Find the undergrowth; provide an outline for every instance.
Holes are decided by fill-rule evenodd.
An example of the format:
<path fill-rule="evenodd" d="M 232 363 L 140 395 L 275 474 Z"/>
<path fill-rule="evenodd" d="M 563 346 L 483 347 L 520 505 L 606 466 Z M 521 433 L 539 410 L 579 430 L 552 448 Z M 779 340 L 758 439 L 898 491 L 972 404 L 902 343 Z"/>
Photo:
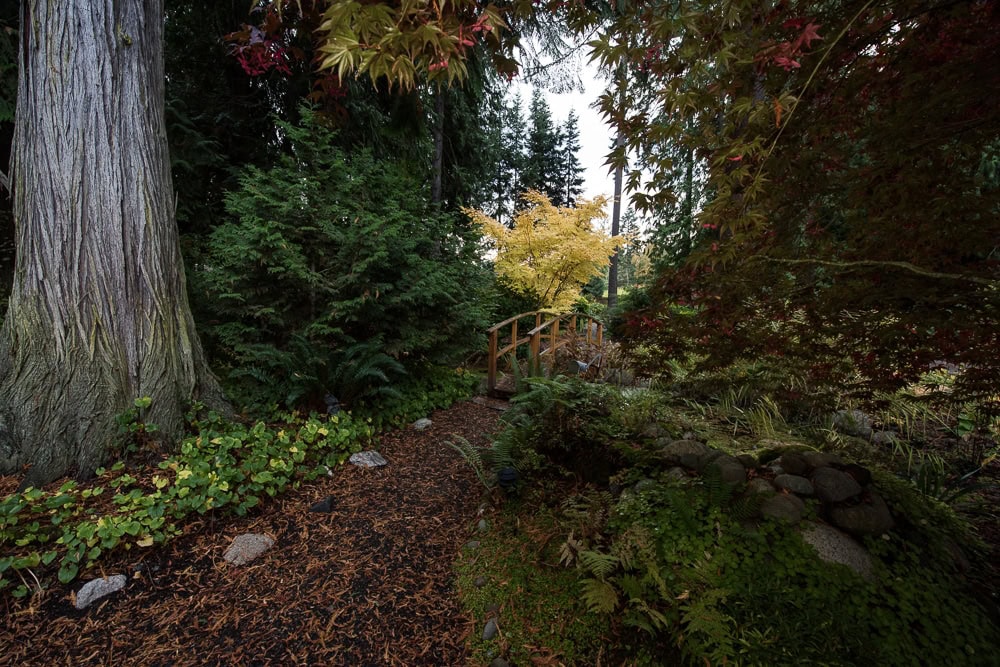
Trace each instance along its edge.
<path fill-rule="evenodd" d="M 373 444 L 378 431 L 403 423 L 469 396 L 478 379 L 475 375 L 448 369 L 429 370 L 424 382 L 412 382 L 389 403 L 368 406 L 358 414 L 342 413 L 327 416 L 275 413 L 270 421 L 248 424 L 227 421 L 195 404 L 187 415 L 191 434 L 183 439 L 177 452 L 150 466 L 121 461 L 96 471 L 96 479 L 83 485 L 71 480 L 47 490 L 30 487 L 0 500 L 0 590 L 19 598 L 43 590 L 53 575 L 64 584 L 95 568 L 112 552 L 151 548 L 184 533 L 185 523 L 198 516 L 244 515 L 264 501 L 344 463 L 351 454 Z M 138 420 L 149 399 L 137 399 L 136 406 L 120 419 L 123 432 L 133 441 L 145 440 L 157 429 Z"/>
<path fill-rule="evenodd" d="M 668 663 L 756 665 L 995 664 L 1000 631 L 971 584 L 987 569 L 983 545 L 975 539 L 957 501 L 964 496 L 945 491 L 901 466 L 902 445 L 880 445 L 839 434 L 817 422 L 818 413 L 787 409 L 772 375 L 759 385 L 720 382 L 711 393 L 693 400 L 677 391 L 618 391 L 568 378 L 532 379 L 507 416 L 497 443 L 522 463 L 524 493 L 539 499 L 532 505 L 508 502 L 509 522 L 537 525 L 538 505 L 550 508 L 546 547 L 558 542 L 559 571 L 549 560 L 526 564 L 520 577 L 563 581 L 567 570 L 577 575 L 572 589 L 589 612 L 578 621 L 587 624 L 600 617 L 621 651 L 617 659 L 632 664 L 664 664 L 665 647 L 677 648 L 682 656 Z M 738 454 L 749 450 L 766 457 L 787 447 L 867 451 L 876 486 L 896 517 L 896 527 L 881 537 L 864 539 L 873 564 L 869 577 L 843 566 L 823 562 L 796 529 L 758 517 L 763 497 L 744 491 L 744 485 L 724 484 L 712 466 L 696 477 L 671 470 L 656 454 L 663 441 L 693 437 Z M 527 553 L 522 536 L 513 532 L 475 558 L 479 572 L 507 566 L 493 552 Z M 500 645 L 509 657 L 530 660 L 530 640 L 517 637 Z M 586 651 L 559 658 L 566 664 L 594 664 L 595 654 Z M 559 613 L 577 613 L 579 606 L 556 602 Z M 818 506 L 809 502 L 806 520 L 817 521 Z M 612 475 L 592 473 L 613 460 Z M 936 427 L 957 423 L 945 415 Z"/>

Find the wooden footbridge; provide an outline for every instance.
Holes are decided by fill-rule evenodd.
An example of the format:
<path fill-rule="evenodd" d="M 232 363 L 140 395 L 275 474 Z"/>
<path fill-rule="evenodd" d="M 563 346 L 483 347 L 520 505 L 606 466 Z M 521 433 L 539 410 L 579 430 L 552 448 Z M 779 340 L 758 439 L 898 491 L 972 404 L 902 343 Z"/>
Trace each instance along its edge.
<path fill-rule="evenodd" d="M 549 363 L 550 373 L 556 368 L 558 350 L 571 344 L 577 352 L 583 352 L 591 362 L 582 362 L 584 367 L 600 363 L 604 339 L 604 324 L 592 317 L 577 313 L 561 313 L 549 310 L 539 310 L 516 315 L 488 329 L 489 341 L 488 368 L 488 391 L 491 396 L 507 392 L 499 389 L 497 384 L 499 360 L 510 354 L 512 364 L 518 363 L 519 353 L 526 356 L 530 369 L 540 370 L 545 362 Z"/>

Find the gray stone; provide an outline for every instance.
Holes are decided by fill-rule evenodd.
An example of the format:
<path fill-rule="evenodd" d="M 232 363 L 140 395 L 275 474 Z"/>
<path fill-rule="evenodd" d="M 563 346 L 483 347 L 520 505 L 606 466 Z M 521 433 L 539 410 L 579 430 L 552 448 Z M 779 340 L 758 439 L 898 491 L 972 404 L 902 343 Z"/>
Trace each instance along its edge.
<path fill-rule="evenodd" d="M 478 548 L 480 546 L 480 542 L 477 540 L 471 540 L 465 544 L 465 548 L 469 550 L 473 550 Z"/>
<path fill-rule="evenodd" d="M 75 602 L 76 609 L 81 610 L 85 609 L 94 602 L 102 598 L 118 591 L 124 588 L 127 582 L 127 578 L 125 575 L 117 574 L 102 578 L 92 580 L 88 582 L 76 593 Z"/>
<path fill-rule="evenodd" d="M 870 438 L 873 432 L 871 419 L 866 414 L 859 410 L 842 410 L 835 413 L 833 420 L 833 428 L 838 431 L 847 435 L 865 438 Z"/>
<path fill-rule="evenodd" d="M 498 626 L 495 619 L 489 619 L 486 624 L 483 631 L 482 639 L 487 641 L 493 639 L 498 634 L 499 630 Z"/>
<path fill-rule="evenodd" d="M 420 431 L 426 430 L 428 428 L 432 425 L 432 420 L 425 418 L 421 418 L 414 422 L 413 425 L 414 429 Z"/>
<path fill-rule="evenodd" d="M 799 452 L 787 452 L 782 455 L 778 461 L 783 472 L 792 475 L 803 475 L 809 470 L 810 466 L 803 454 Z"/>
<path fill-rule="evenodd" d="M 349 461 L 352 465 L 369 468 L 374 467 L 379 467 L 387 465 L 387 461 L 377 452 L 373 450 L 358 452 L 351 455 Z"/>
<path fill-rule="evenodd" d="M 711 462 L 708 467 L 716 467 L 719 471 L 723 482 L 729 484 L 740 484 L 746 482 L 746 469 L 734 456 L 724 455 Z"/>
<path fill-rule="evenodd" d="M 871 557 L 863 546 L 846 534 L 830 526 L 816 523 L 808 523 L 802 529 L 801 533 L 804 540 L 814 548 L 821 560 L 828 562 L 845 565 L 868 580 L 873 579 L 873 566 Z"/>
<path fill-rule="evenodd" d="M 768 494 L 768 495 L 776 493 L 776 489 L 768 480 L 759 477 L 755 477 L 747 484 L 747 491 L 751 493 L 764 494 Z"/>
<path fill-rule="evenodd" d="M 334 504 L 334 500 L 333 496 L 328 496 L 328 497 L 311 505 L 309 509 L 310 512 L 324 513 L 328 513 L 332 512 Z"/>
<path fill-rule="evenodd" d="M 690 469 L 697 469 L 700 457 L 707 453 L 709 449 L 705 444 L 691 440 L 674 440 L 665 445 L 660 451 L 662 457 L 670 463 L 679 464 Z"/>
<path fill-rule="evenodd" d="M 657 483 L 653 480 L 649 478 L 643 478 L 638 481 L 633 487 L 636 493 L 640 493 L 647 489 L 654 488 Z"/>
<path fill-rule="evenodd" d="M 478 576 L 474 581 L 475 587 L 480 588 L 484 587 L 487 583 L 487 579 L 483 576 Z"/>
<path fill-rule="evenodd" d="M 670 468 L 666 471 L 665 476 L 668 480 L 680 481 L 684 481 L 688 478 L 687 474 L 683 467 L 675 466 Z"/>
<path fill-rule="evenodd" d="M 830 510 L 830 520 L 838 527 L 854 535 L 863 535 L 878 536 L 894 528 L 894 519 L 884 500 L 879 495 L 872 493 L 869 502 L 863 502 L 856 505 L 836 507 Z"/>
<path fill-rule="evenodd" d="M 856 480 L 847 473 L 828 467 L 820 467 L 813 471 L 811 481 L 816 495 L 821 501 L 833 503 L 841 502 L 860 494 L 862 489 Z"/>
<path fill-rule="evenodd" d="M 880 446 L 890 446 L 895 444 L 900 439 L 896 433 L 889 431 L 877 431 L 872 434 L 871 439 L 872 444 Z"/>
<path fill-rule="evenodd" d="M 708 467 L 713 462 L 726 454 L 718 449 L 710 448 L 706 453 L 698 457 L 698 463 L 697 470 L 702 471 Z"/>
<path fill-rule="evenodd" d="M 682 440 L 701 441 L 695 432 L 687 431 L 682 434 Z"/>
<path fill-rule="evenodd" d="M 757 467 L 758 463 L 756 459 L 753 455 L 747 454 L 739 454 L 736 458 L 743 464 L 745 468 L 750 469 L 754 469 Z"/>
<path fill-rule="evenodd" d="M 665 435 L 663 429 L 658 424 L 652 423 L 646 426 L 641 433 L 641 437 L 649 439 L 655 439 Z"/>
<path fill-rule="evenodd" d="M 760 511 L 761 515 L 767 518 L 793 525 L 798 523 L 802 520 L 806 509 L 805 505 L 797 496 L 789 494 L 776 494 L 767 498 L 760 507 Z"/>
<path fill-rule="evenodd" d="M 226 561 L 234 565 L 243 565 L 257 558 L 273 546 L 274 540 L 267 535 L 259 534 L 243 534 L 234 538 L 230 545 L 224 553 L 223 556 Z"/>
<path fill-rule="evenodd" d="M 489 527 L 488 522 L 484 519 L 480 519 L 477 525 L 477 530 L 481 533 L 487 532 Z"/>
<path fill-rule="evenodd" d="M 843 461 L 839 455 L 827 452 L 810 451 L 801 454 L 809 466 L 812 469 L 834 465 L 843 465 Z"/>
<path fill-rule="evenodd" d="M 777 488 L 787 490 L 798 495 L 811 496 L 814 492 L 813 486 L 807 478 L 796 475 L 786 474 L 782 474 L 774 477 L 774 484 Z"/>
<path fill-rule="evenodd" d="M 508 662 L 502 658 L 497 657 L 492 660 L 489 667 L 510 667 Z"/>

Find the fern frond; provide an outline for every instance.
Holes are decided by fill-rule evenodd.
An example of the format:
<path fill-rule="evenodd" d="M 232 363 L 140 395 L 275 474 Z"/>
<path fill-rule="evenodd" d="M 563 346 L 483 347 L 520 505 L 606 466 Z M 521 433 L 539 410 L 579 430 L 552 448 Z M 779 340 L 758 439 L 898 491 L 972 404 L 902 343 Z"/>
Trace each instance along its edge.
<path fill-rule="evenodd" d="M 620 563 L 618 557 L 613 554 L 589 550 L 579 552 L 578 558 L 581 566 L 595 576 L 601 579 L 606 579 L 616 570 Z"/>
<path fill-rule="evenodd" d="M 609 583 L 600 579 L 589 578 L 581 581 L 582 593 L 582 599 L 590 611 L 600 613 L 605 613 L 610 614 L 618 607 L 619 601 L 617 592 L 613 586 Z"/>

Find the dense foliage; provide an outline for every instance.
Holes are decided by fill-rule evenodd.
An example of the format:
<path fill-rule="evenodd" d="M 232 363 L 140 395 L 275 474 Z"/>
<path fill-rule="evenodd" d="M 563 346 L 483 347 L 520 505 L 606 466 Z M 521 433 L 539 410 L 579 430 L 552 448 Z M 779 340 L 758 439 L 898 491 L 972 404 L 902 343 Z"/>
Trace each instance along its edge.
<path fill-rule="evenodd" d="M 623 64 L 642 73 L 647 85 L 630 88 L 628 125 L 630 148 L 647 157 L 641 167 L 664 177 L 639 201 L 655 209 L 679 197 L 677 167 L 692 159 L 703 167 L 707 201 L 694 226 L 677 239 L 678 255 L 691 254 L 691 266 L 663 273 L 651 308 L 633 321 L 635 335 L 663 346 L 663 358 L 697 348 L 711 365 L 764 355 L 788 359 L 816 382 L 832 385 L 847 382 L 861 398 L 914 381 L 933 361 L 950 361 L 967 369 L 954 391 L 990 402 L 1000 375 L 997 241 L 1000 237 L 1000 192 L 984 176 L 983 164 L 1000 130 L 1000 118 L 991 102 L 1000 92 L 1000 78 L 994 65 L 1000 12 L 995 2 L 913 3 L 836 2 L 819 5 L 780 2 L 765 12 L 755 3 L 707 3 L 699 13 L 670 15 L 654 25 L 638 6 L 616 20 L 594 52 L 610 67 Z M 669 319 L 665 311 L 676 302 L 697 306 L 691 318 Z M 611 116 L 619 101 L 608 95 L 603 106 Z M 647 109 L 656 114 L 653 122 L 635 123 Z M 697 196 L 697 182 L 683 197 Z"/>
<path fill-rule="evenodd" d="M 227 207 L 234 219 L 214 230 L 202 265 L 194 272 L 193 283 L 215 306 L 211 321 L 205 323 L 205 337 L 229 367 L 235 390 L 254 403 L 307 403 L 321 408 L 325 394 L 334 394 L 345 404 L 376 395 L 418 365 L 456 361 L 480 345 L 485 322 L 478 291 L 486 286 L 486 273 L 476 257 L 478 232 L 459 219 L 433 211 L 406 164 L 378 160 L 362 149 L 349 155 L 334 146 L 334 135 L 307 112 L 303 126 L 280 125 L 293 149 L 268 171 L 250 167 L 241 177 L 241 188 L 227 196 Z"/>
<path fill-rule="evenodd" d="M 528 207 L 515 214 L 513 227 L 509 229 L 480 211 L 466 210 L 468 214 L 492 240 L 496 248 L 495 270 L 512 288 L 532 301 L 535 308 L 550 308 L 566 310 L 577 300 L 582 286 L 603 267 L 607 266 L 609 256 L 624 240 L 620 237 L 610 237 L 593 228 L 592 221 L 603 216 L 604 198 L 580 202 L 576 207 L 560 207 L 555 205 L 542 193 L 530 191 L 523 196 Z"/>
<path fill-rule="evenodd" d="M 697 437 L 734 452 L 753 450 L 761 462 L 784 451 L 810 447 L 790 432 L 778 413 L 754 413 L 727 386 L 712 397 L 689 407 L 716 406 L 709 412 L 688 409 L 681 397 L 638 388 L 624 392 L 563 377 L 529 380 L 530 388 L 504 417 L 508 425 L 493 447 L 521 469 L 521 500 L 511 510 L 527 515 L 556 514 L 558 524 L 545 530 L 563 535 L 559 560 L 579 572 L 578 593 L 590 610 L 609 620 L 622 661 L 657 665 L 674 645 L 691 664 L 797 665 L 912 664 L 989 664 L 998 631 L 965 578 L 986 575 L 955 554 L 976 549 L 965 522 L 923 487 L 877 471 L 875 482 L 898 517 L 898 526 L 883 536 L 864 540 L 874 565 L 870 576 L 821 561 L 796 529 L 756 514 L 763 500 L 744 484 L 725 483 L 710 465 L 698 476 L 686 475 L 660 458 L 658 433 L 668 440 Z M 553 614 L 576 614 L 571 601 L 559 601 Z M 817 508 L 811 500 L 806 520 L 815 520 Z M 554 481 L 570 476 L 576 482 L 563 486 Z M 550 556 L 542 570 L 556 566 Z M 500 541 L 520 539 L 506 534 Z"/>

